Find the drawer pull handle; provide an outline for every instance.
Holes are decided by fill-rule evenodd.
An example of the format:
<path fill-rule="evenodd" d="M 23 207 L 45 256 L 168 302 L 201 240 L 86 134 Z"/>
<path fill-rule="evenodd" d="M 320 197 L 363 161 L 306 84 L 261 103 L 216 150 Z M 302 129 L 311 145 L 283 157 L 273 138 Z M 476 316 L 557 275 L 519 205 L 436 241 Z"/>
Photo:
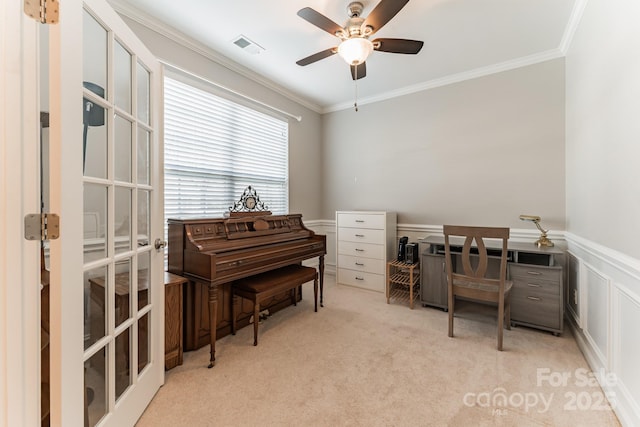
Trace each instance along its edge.
<path fill-rule="evenodd" d="M 541 286 L 542 285 L 530 283 L 527 283 L 527 286 L 532 287 L 540 288 Z"/>
<path fill-rule="evenodd" d="M 365 264 L 361 263 L 356 262 L 355 265 L 360 266 L 365 266 L 363 265 Z"/>
<path fill-rule="evenodd" d="M 355 222 L 358 223 L 364 223 L 365 221 L 360 219 L 356 219 Z"/>
<path fill-rule="evenodd" d="M 541 298 L 537 297 L 529 296 L 527 296 L 528 299 L 536 301 L 541 301 Z"/>
<path fill-rule="evenodd" d="M 364 278 L 357 276 L 356 275 L 355 279 L 361 281 L 365 280 L 364 279 Z"/>
<path fill-rule="evenodd" d="M 355 234 L 356 237 L 366 237 L 362 234 Z"/>
<path fill-rule="evenodd" d="M 528 271 L 527 274 L 534 275 L 542 275 L 542 273 L 540 272 L 532 271 Z"/>
<path fill-rule="evenodd" d="M 364 252 L 364 250 L 362 249 L 356 248 L 355 251 L 360 252 Z"/>

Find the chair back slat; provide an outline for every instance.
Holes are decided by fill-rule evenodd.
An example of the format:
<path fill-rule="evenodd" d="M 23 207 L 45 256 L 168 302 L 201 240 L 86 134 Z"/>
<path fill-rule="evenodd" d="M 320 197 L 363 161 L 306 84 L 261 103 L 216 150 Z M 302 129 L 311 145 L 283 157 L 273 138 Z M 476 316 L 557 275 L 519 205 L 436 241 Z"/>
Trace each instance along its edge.
<path fill-rule="evenodd" d="M 485 245 L 483 239 L 472 236 L 467 236 L 463 245 L 462 258 L 462 263 L 464 275 L 477 278 L 485 278 L 488 266 L 488 257 Z M 477 247 L 478 253 L 478 264 L 475 270 L 472 266 L 471 261 L 471 248 L 474 241 L 476 242 L 475 247 Z"/>
<path fill-rule="evenodd" d="M 461 271 L 457 272 L 453 271 L 449 272 L 453 278 L 464 280 L 466 275 L 466 277 L 485 284 L 492 284 L 498 286 L 506 279 L 507 253 L 508 255 L 507 243 L 509 236 L 511 230 L 507 227 L 486 227 L 466 226 L 444 225 L 443 230 L 445 237 L 445 254 L 448 260 L 451 256 L 450 248 L 452 236 L 465 238 L 462 247 L 462 252 L 460 255 Z M 489 262 L 489 257 L 486 244 L 485 239 L 501 239 L 501 255 L 499 273 L 501 277 L 495 278 L 487 277 Z M 477 249 L 477 254 L 471 249 L 473 248 Z M 478 263 L 473 263 L 475 258 Z M 472 266 L 476 264 L 475 268 Z"/>

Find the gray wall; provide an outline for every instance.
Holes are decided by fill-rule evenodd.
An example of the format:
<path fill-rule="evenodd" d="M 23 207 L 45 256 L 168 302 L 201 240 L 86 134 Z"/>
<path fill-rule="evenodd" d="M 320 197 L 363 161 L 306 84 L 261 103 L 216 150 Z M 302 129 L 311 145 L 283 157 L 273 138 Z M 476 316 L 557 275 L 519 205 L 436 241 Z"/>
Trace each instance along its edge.
<path fill-rule="evenodd" d="M 292 114 L 302 116 L 302 122 L 290 119 L 289 136 L 289 208 L 290 212 L 302 213 L 305 220 L 322 219 L 322 201 L 320 196 L 322 192 L 321 133 L 321 115 L 262 85 L 237 73 L 178 43 L 124 16 L 124 20 L 149 49 L 162 61 L 235 91 Z"/>
<path fill-rule="evenodd" d="M 556 231 L 565 229 L 564 60 L 559 59 L 433 89 L 360 107 L 358 113 L 351 109 L 324 115 L 324 218 L 333 218 L 335 210 L 388 210 L 398 212 L 398 223 L 435 225 L 453 223 L 528 228 L 517 217 L 521 214 L 542 215 L 542 225 Z"/>
<path fill-rule="evenodd" d="M 638 259 L 640 255 L 638 220 L 640 216 L 640 80 L 640 3 L 620 0 L 590 0 L 566 57 L 566 80 L 567 212 L 567 231 Z"/>

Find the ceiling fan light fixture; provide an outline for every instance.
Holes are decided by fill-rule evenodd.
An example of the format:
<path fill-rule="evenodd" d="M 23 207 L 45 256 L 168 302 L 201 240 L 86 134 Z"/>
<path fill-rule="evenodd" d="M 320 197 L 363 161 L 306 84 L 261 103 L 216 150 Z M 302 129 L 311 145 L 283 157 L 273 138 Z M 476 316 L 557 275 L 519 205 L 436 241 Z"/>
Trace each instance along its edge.
<path fill-rule="evenodd" d="M 374 48 L 372 42 L 367 39 L 360 37 L 354 37 L 356 38 L 351 38 L 344 41 L 338 46 L 338 54 L 350 65 L 359 65 L 365 62 L 367 58 Z"/>

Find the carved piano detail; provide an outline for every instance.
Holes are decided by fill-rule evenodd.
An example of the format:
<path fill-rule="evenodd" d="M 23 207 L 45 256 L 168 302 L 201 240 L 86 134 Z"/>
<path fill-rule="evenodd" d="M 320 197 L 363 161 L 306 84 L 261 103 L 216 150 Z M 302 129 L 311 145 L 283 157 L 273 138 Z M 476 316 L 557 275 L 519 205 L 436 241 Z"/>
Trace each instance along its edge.
<path fill-rule="evenodd" d="M 229 218 L 181 219 L 169 219 L 169 271 L 187 278 L 191 281 L 185 289 L 185 304 L 184 315 L 185 335 L 184 350 L 194 350 L 208 343 L 211 347 L 211 367 L 215 360 L 215 338 L 230 333 L 230 309 L 231 300 L 230 285 L 232 281 L 288 265 L 300 263 L 304 260 L 319 257 L 320 293 L 320 306 L 323 301 L 323 287 L 324 257 L 326 253 L 326 236 L 317 234 L 305 227 L 300 214 L 276 215 L 255 213 Z M 286 294 L 264 307 L 272 312 L 290 304 L 290 297 Z M 240 325 L 247 324 L 251 310 L 247 307 L 246 316 L 239 319 Z"/>

